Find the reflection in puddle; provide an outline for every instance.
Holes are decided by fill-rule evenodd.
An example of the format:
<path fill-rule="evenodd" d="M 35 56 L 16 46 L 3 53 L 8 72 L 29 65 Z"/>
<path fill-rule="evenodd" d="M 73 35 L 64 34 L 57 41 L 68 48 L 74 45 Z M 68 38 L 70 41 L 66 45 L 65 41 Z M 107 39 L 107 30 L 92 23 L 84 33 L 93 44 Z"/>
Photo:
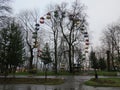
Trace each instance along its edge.
<path fill-rule="evenodd" d="M 31 90 L 31 86 L 27 86 L 27 90 Z"/>
<path fill-rule="evenodd" d="M 60 85 L 56 86 L 55 84 L 55 86 L 45 85 L 3 85 L 1 86 L 0 84 L 0 90 L 120 90 L 120 87 L 117 88 L 113 87 L 115 88 L 109 87 L 92 87 L 83 85 L 78 88 L 74 87 L 69 87 L 71 86 L 67 87 L 63 86 L 65 85 Z"/>

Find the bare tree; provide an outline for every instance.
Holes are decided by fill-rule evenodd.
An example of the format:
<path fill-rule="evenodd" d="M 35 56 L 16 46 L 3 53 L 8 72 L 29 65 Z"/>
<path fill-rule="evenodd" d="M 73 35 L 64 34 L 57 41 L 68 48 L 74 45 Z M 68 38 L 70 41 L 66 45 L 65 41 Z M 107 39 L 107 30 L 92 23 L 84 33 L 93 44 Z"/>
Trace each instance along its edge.
<path fill-rule="evenodd" d="M 8 18 L 8 14 L 11 13 L 12 9 L 9 5 L 9 4 L 11 0 L 0 0 L 0 25 L 2 26 L 5 22 L 6 18 Z M 3 21 L 4 21 L 4 22 L 3 23 Z"/>
<path fill-rule="evenodd" d="M 62 33 L 62 34 L 66 41 L 68 45 L 69 49 L 67 50 L 69 50 L 68 54 L 69 52 L 69 71 L 72 72 L 73 72 L 72 66 L 74 62 L 75 61 L 71 59 L 74 59 L 71 57 L 75 57 L 73 56 L 74 54 L 74 47 L 75 43 L 83 41 L 83 36 L 84 30 L 85 30 L 87 25 L 86 20 L 86 14 L 82 11 L 84 10 L 84 6 L 82 6 L 79 2 L 75 1 L 71 7 L 71 9 L 68 9 L 63 6 L 65 5 L 60 6 L 62 7 L 58 6 L 58 10 L 62 13 L 62 16 L 64 16 L 63 14 L 65 11 L 65 15 L 66 14 L 68 18 L 62 17 L 63 18 L 59 17 L 60 21 L 60 29 Z"/>
<path fill-rule="evenodd" d="M 69 69 L 71 73 L 72 71 L 72 65 L 74 61 L 75 60 L 71 60 L 74 59 L 74 45 L 78 44 L 78 43 L 85 41 L 83 40 L 84 34 L 83 36 L 84 30 L 85 30 L 87 25 L 86 20 L 86 15 L 83 11 L 84 9 L 84 5 L 83 7 L 80 3 L 79 4 L 76 0 L 70 8 L 68 8 L 66 3 L 62 3 L 61 5 L 57 5 L 52 8 L 49 13 L 46 13 L 51 15 L 50 20 L 50 22 L 46 24 L 51 28 L 48 29 L 52 30 L 52 32 L 54 39 L 54 49 L 55 59 L 55 63 L 56 73 L 57 71 L 57 63 L 58 59 L 57 61 L 58 53 L 57 49 L 58 47 L 58 36 L 60 36 L 65 39 L 69 48 L 68 50 L 69 56 L 68 54 L 69 60 Z"/>
<path fill-rule="evenodd" d="M 34 58 L 33 53 L 33 49 L 34 49 L 32 37 L 34 31 L 35 33 L 35 24 L 39 23 L 38 22 L 39 15 L 37 11 L 36 10 L 34 11 L 26 11 L 28 10 L 21 12 L 19 15 L 19 20 L 24 27 L 25 35 L 26 33 L 25 37 L 27 45 L 26 45 L 28 49 L 28 52 L 26 53 L 30 53 L 29 64 L 29 69 L 30 69 L 34 68 L 32 67 L 33 65 L 33 56 Z"/>
<path fill-rule="evenodd" d="M 55 16 L 56 12 L 55 14 L 56 10 L 56 6 L 52 6 L 52 4 L 48 9 L 48 11 L 45 16 L 47 19 L 46 18 L 44 26 L 46 27 L 42 27 L 46 29 L 47 32 L 48 30 L 48 33 L 52 34 L 52 37 L 54 38 L 51 38 L 53 42 L 53 43 L 54 48 L 53 46 L 54 50 L 53 48 L 54 55 L 54 59 L 53 57 L 54 61 L 54 65 L 53 63 L 55 72 L 57 75 L 58 69 L 57 71 L 58 65 L 58 46 L 59 32 L 59 23 L 58 18 Z"/>
<path fill-rule="evenodd" d="M 105 45 L 107 50 L 105 51 L 109 50 L 110 52 L 110 59 L 109 63 L 111 63 L 111 69 L 112 69 L 116 70 L 116 66 L 119 66 L 119 62 L 120 64 L 118 57 L 119 59 L 120 52 L 119 51 L 120 47 L 119 42 L 120 44 L 120 28 L 119 24 L 110 24 L 112 25 L 107 25 L 109 26 L 105 29 L 103 37 L 105 38 L 103 39 L 104 45 Z"/>

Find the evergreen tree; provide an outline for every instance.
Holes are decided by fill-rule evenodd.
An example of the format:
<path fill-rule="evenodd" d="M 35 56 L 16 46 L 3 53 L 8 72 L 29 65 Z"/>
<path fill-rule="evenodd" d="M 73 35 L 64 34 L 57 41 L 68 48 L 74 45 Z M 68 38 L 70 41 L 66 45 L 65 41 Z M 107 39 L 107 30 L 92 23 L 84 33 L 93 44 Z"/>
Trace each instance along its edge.
<path fill-rule="evenodd" d="M 105 58 L 100 58 L 98 64 L 99 62 L 99 67 L 101 70 L 105 70 L 106 68 L 106 63 L 104 59 Z"/>
<path fill-rule="evenodd" d="M 48 64 L 49 63 L 53 61 L 51 61 L 50 50 L 48 44 L 49 43 L 46 43 L 42 51 L 42 55 L 40 57 L 42 60 L 44 64 Z"/>
<path fill-rule="evenodd" d="M 7 27 L 2 29 L 0 35 L 1 36 L 0 39 L 1 40 L 0 45 L 0 50 L 1 48 L 0 55 L 0 62 L 1 68 L 2 66 L 1 72 L 5 74 L 5 76 L 11 71 L 15 73 L 17 67 L 21 65 L 23 62 L 23 55 L 24 57 L 23 48 L 24 48 L 23 43 L 22 34 L 20 26 L 18 25 L 14 22 L 10 23 L 8 23 Z"/>
<path fill-rule="evenodd" d="M 90 58 L 89 58 L 91 62 L 91 66 L 94 70 L 95 74 L 95 78 L 98 79 L 98 76 L 96 68 L 97 70 L 98 68 L 98 64 L 97 59 L 95 55 L 95 52 L 91 51 L 90 56 Z"/>
<path fill-rule="evenodd" d="M 45 81 L 47 78 L 47 64 L 51 63 L 52 62 L 50 54 L 50 50 L 48 44 L 49 43 L 46 43 L 42 51 L 42 53 L 40 57 L 41 58 L 43 63 L 44 63 L 45 67 Z"/>
<path fill-rule="evenodd" d="M 8 52 L 10 54 L 8 54 L 10 67 L 11 65 L 12 67 L 13 72 L 15 72 L 18 65 L 19 67 L 23 62 L 23 57 L 24 55 L 23 50 L 24 46 L 23 43 L 22 32 L 20 26 L 18 25 L 14 22 L 12 23 L 11 24 L 9 28 L 10 31 L 9 36 L 9 43 L 10 41 L 8 49 L 9 48 Z"/>
<path fill-rule="evenodd" d="M 98 69 L 98 63 L 97 59 L 95 55 L 95 52 L 91 51 L 90 56 L 90 58 L 89 58 L 91 62 L 91 67 L 95 69 Z"/>
<path fill-rule="evenodd" d="M 9 43 L 7 42 L 9 42 L 9 38 L 8 33 L 9 35 L 9 30 L 7 28 L 3 28 L 0 32 L 0 65 L 1 69 L 0 67 L 0 73 L 3 73 L 6 77 L 8 74 L 8 47 Z"/>

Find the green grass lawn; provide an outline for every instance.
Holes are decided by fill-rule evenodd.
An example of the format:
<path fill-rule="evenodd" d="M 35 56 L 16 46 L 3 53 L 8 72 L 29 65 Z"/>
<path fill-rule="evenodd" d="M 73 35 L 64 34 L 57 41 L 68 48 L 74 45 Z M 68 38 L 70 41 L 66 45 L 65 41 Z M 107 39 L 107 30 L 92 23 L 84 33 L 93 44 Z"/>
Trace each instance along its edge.
<path fill-rule="evenodd" d="M 105 87 L 120 87 L 120 78 L 99 78 L 97 79 L 93 78 L 85 82 L 86 85 L 92 86 Z"/>
<path fill-rule="evenodd" d="M 98 75 L 101 76 L 117 76 L 117 72 L 111 71 L 110 72 L 106 71 L 97 71 Z M 90 71 L 92 72 L 88 72 L 88 75 L 94 75 L 94 71 Z"/>
<path fill-rule="evenodd" d="M 0 84 L 37 84 L 50 85 L 56 85 L 64 83 L 64 80 L 63 79 L 53 78 L 46 78 L 48 79 L 42 78 L 34 78 L 30 77 L 32 78 L 8 78 L 5 80 L 4 78 L 0 78 Z"/>
<path fill-rule="evenodd" d="M 75 73 L 63 72 L 59 72 L 56 74 L 53 72 L 47 72 L 48 77 L 49 76 L 62 75 L 69 75 L 67 76 L 72 75 L 81 75 L 81 73 Z M 40 76 L 44 76 L 45 74 L 45 72 L 39 72 L 35 74 L 31 74 L 27 72 L 18 72 L 14 74 L 19 76 L 20 75 L 31 75 Z M 12 74 L 11 73 L 11 75 L 12 75 Z"/>
<path fill-rule="evenodd" d="M 87 72 L 84 71 L 71 73 L 63 71 L 64 72 L 58 72 L 57 76 L 58 75 L 69 75 L 67 76 L 72 75 L 94 75 L 94 71 L 85 71 Z M 113 72 L 103 71 L 97 71 L 98 75 L 101 76 L 117 76 L 117 72 Z M 31 74 L 27 72 L 18 72 L 14 75 L 30 75 L 43 76 L 45 75 L 45 72 L 38 72 L 35 74 Z M 53 72 L 48 71 L 47 74 L 48 76 L 51 75 L 55 76 L 56 74 Z"/>

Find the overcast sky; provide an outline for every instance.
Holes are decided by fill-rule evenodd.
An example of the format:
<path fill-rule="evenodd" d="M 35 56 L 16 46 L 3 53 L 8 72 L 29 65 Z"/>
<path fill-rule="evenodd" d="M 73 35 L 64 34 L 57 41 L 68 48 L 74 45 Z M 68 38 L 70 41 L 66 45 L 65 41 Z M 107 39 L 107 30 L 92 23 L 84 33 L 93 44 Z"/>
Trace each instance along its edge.
<path fill-rule="evenodd" d="M 89 31 L 92 36 L 90 38 L 92 41 L 92 45 L 95 46 L 99 45 L 99 39 L 101 36 L 102 31 L 107 25 L 118 21 L 119 18 L 120 20 L 120 0 L 81 0 L 81 1 L 87 8 L 86 7 L 86 12 L 88 16 L 88 20 L 87 18 L 89 25 Z M 22 10 L 29 9 L 27 10 L 36 9 L 34 8 L 40 9 L 40 12 L 43 13 L 46 9 L 49 4 L 57 3 L 58 4 L 62 2 L 66 2 L 70 3 L 76 0 L 12 0 L 14 1 L 13 3 L 13 7 L 14 13 L 18 13 Z"/>

